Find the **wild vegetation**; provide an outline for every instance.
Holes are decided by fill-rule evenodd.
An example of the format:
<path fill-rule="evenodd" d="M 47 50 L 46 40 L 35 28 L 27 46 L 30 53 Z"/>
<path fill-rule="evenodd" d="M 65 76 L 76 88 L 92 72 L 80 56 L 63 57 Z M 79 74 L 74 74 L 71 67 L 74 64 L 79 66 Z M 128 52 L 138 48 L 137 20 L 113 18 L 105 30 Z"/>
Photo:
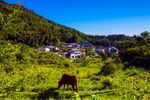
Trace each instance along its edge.
<path fill-rule="evenodd" d="M 150 76 L 149 71 L 141 68 L 137 68 L 133 66 L 127 67 L 129 68 L 124 69 L 124 65 L 118 57 L 114 56 L 103 59 L 103 57 L 90 58 L 81 60 L 73 61 L 70 60 L 51 53 L 47 53 L 39 51 L 37 51 L 33 48 L 28 47 L 27 45 L 17 44 L 13 44 L 5 41 L 1 41 L 0 50 L 0 57 L 1 61 L 0 70 L 1 70 L 0 77 L 0 98 L 15 99 L 73 99 L 105 99 L 103 100 L 112 99 L 127 99 L 125 100 L 132 99 L 150 99 Z M 64 90 L 63 87 L 58 90 L 54 89 L 58 87 L 58 83 L 63 73 L 73 74 L 78 77 L 79 92 L 77 94 L 73 92 L 70 85 L 69 90 Z"/>
<path fill-rule="evenodd" d="M 113 100 L 111 99 L 120 100 L 149 100 L 150 98 L 150 32 L 144 32 L 137 36 L 114 35 L 104 36 L 94 36 L 86 35 L 74 29 L 64 26 L 60 25 L 48 20 L 41 17 L 23 7 L 19 5 L 11 5 L 6 3 L 1 0 L 0 3 L 0 73 L 0 99 L 8 99 L 23 100 L 32 99 L 61 99 L 69 99 L 78 100 L 82 99 L 93 100 Z M 97 57 L 90 57 L 86 59 L 76 60 L 74 61 L 57 55 L 49 52 L 44 52 L 36 50 L 35 47 L 41 46 L 43 45 L 54 44 L 58 45 L 69 42 L 81 42 L 84 41 L 88 41 L 97 46 L 105 46 L 112 45 L 118 47 L 120 52 L 118 56 L 102 53 Z M 67 90 L 63 90 L 63 86 L 58 90 L 55 89 L 58 87 L 58 82 L 64 73 L 77 75 L 78 79 L 78 84 L 79 88 L 78 93 L 72 91 L 71 87 Z M 91 51 L 88 52 L 91 54 Z"/>

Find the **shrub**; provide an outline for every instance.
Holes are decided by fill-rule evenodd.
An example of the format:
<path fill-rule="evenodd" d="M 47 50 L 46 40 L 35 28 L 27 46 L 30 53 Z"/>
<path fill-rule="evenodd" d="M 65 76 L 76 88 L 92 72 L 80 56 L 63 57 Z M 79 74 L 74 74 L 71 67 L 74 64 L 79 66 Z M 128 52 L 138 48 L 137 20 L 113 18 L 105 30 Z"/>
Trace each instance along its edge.
<path fill-rule="evenodd" d="M 108 55 L 105 53 L 104 52 L 100 52 L 100 56 L 101 56 L 103 61 L 107 60 L 108 59 Z"/>
<path fill-rule="evenodd" d="M 104 86 L 104 88 L 111 88 L 112 87 L 112 83 L 108 80 L 104 80 L 102 83 Z"/>
<path fill-rule="evenodd" d="M 114 63 L 106 63 L 102 68 L 100 72 L 100 74 L 104 75 L 105 76 L 109 75 L 114 73 L 117 67 L 116 66 Z"/>

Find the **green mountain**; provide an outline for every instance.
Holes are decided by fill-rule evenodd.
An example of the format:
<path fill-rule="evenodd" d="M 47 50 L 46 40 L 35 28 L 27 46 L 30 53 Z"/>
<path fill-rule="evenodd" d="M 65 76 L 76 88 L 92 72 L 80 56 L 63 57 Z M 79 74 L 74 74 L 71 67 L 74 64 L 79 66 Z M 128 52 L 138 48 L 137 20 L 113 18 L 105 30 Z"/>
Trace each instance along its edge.
<path fill-rule="evenodd" d="M 32 11 L 27 9 L 20 5 L 16 4 L 8 4 L 3 1 L 0 1 L 0 38 L 5 40 L 9 40 L 14 42 L 16 43 L 20 42 L 31 46 L 38 46 L 52 44 L 58 45 L 63 43 L 74 42 L 78 42 L 87 41 L 84 39 L 85 35 L 83 33 L 76 30 L 72 28 L 61 25 L 42 17 L 38 15 Z"/>

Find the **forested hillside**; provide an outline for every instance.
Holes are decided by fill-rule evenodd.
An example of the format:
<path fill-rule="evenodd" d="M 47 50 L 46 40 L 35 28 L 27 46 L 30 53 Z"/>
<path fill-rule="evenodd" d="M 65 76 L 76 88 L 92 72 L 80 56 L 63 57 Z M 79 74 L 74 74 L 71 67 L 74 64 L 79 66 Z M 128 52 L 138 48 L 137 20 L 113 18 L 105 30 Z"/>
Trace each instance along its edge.
<path fill-rule="evenodd" d="M 85 42 L 89 42 L 96 46 L 110 46 L 108 45 L 120 47 L 122 48 L 122 46 L 130 47 L 132 45 L 137 44 L 139 37 L 134 36 L 134 37 L 121 34 L 117 35 L 110 35 L 106 36 L 106 35 L 101 36 L 97 35 L 87 35 L 75 29 L 62 25 L 56 23 L 40 16 L 33 12 L 34 11 L 29 10 L 18 4 L 8 4 L 1 0 L 0 3 L 0 38 L 4 40 L 9 40 L 15 43 L 19 43 L 18 42 L 29 45 L 33 47 L 37 47 L 40 46 L 53 44 L 54 45 L 60 45 L 64 43 L 76 42 L 78 43 Z"/>
<path fill-rule="evenodd" d="M 8 4 L 2 1 L 0 1 L 0 34 L 1 32 L 0 37 L 2 39 L 10 40 L 16 43 L 19 42 L 30 45 L 31 46 L 38 46 L 43 45 L 54 44 L 58 45 L 62 43 L 71 42 L 81 42 L 86 40 L 83 40 L 84 34 L 72 28 L 61 25 L 49 20 L 42 17 L 34 13 L 33 11 L 29 10 L 18 4 Z"/>

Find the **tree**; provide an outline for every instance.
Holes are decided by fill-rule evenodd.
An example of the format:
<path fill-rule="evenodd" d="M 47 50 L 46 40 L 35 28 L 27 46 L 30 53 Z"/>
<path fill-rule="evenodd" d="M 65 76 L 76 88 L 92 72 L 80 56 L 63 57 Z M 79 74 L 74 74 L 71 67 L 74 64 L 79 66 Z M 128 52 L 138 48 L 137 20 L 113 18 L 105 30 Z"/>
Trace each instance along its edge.
<path fill-rule="evenodd" d="M 150 32 L 146 31 L 145 32 L 141 32 L 143 33 L 139 34 L 145 38 L 149 37 L 150 36 Z"/>
<path fill-rule="evenodd" d="M 89 56 L 93 56 L 94 55 L 94 51 L 93 51 L 89 48 L 86 49 L 86 54 Z"/>
<path fill-rule="evenodd" d="M 0 13 L 0 31 L 2 28 L 3 23 L 4 25 L 4 19 L 2 13 Z"/>

